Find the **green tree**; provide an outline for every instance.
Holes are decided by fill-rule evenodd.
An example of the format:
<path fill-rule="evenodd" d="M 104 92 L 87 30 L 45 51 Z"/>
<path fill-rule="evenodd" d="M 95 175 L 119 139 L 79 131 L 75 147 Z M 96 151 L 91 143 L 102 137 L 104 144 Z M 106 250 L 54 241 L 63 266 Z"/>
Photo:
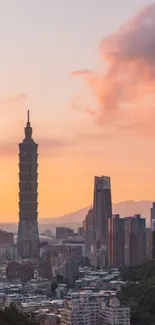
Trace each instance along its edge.
<path fill-rule="evenodd" d="M 39 320 L 35 318 L 33 314 L 26 314 L 19 311 L 15 306 L 12 306 L 8 308 L 3 309 L 5 310 L 0 310 L 0 325 L 40 325 L 40 321 Z"/>

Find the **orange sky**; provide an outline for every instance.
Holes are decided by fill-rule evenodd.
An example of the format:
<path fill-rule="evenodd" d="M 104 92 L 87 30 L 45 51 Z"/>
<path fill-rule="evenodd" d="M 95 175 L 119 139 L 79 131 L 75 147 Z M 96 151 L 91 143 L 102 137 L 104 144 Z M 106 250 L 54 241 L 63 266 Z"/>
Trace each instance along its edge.
<path fill-rule="evenodd" d="M 154 171 L 155 158 L 154 147 L 154 139 L 142 139 L 128 137 L 104 138 L 101 133 L 99 140 L 98 136 L 93 142 L 92 138 L 81 141 L 81 136 L 78 137 L 79 143 L 54 149 L 52 148 L 44 148 L 42 143 L 39 149 L 39 217 L 46 217 L 59 216 L 64 214 L 86 206 L 92 202 L 93 188 L 93 179 L 94 175 L 110 175 L 112 183 L 112 194 L 114 203 L 121 200 L 132 199 L 140 200 L 143 199 L 153 199 L 155 178 Z M 1 221 L 11 221 L 18 220 L 18 163 L 17 146 L 11 151 L 5 151 L 1 157 L 0 188 L 1 197 L 0 212 Z"/>

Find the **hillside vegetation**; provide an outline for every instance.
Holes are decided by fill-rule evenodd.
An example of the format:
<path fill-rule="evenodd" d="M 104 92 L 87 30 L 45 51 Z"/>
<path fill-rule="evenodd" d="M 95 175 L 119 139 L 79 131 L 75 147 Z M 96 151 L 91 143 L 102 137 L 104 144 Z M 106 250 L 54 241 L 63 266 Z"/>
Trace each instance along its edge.
<path fill-rule="evenodd" d="M 27 315 L 19 311 L 13 306 L 9 307 L 11 308 L 5 308 L 4 310 L 0 310 L 0 325 L 40 325 L 38 321 L 31 315 Z"/>
<path fill-rule="evenodd" d="M 123 304 L 129 306 L 131 309 L 131 325 L 155 325 L 155 260 L 151 260 L 140 265 L 136 267 L 127 267 L 122 269 L 121 272 L 122 276 L 122 280 L 130 282 L 124 287 L 123 287 L 119 296 L 120 299 Z"/>

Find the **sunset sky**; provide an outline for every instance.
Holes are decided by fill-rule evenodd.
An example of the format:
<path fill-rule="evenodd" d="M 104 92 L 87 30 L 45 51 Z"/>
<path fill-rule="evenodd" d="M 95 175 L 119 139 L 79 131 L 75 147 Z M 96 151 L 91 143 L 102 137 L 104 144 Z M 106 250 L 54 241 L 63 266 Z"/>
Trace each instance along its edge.
<path fill-rule="evenodd" d="M 155 201 L 155 84 L 154 80 L 155 66 L 155 40 L 150 31 L 155 30 L 155 4 L 149 10 L 146 6 L 154 2 L 147 0 L 70 0 L 0 0 L 0 109 L 0 221 L 18 221 L 18 143 L 23 140 L 27 110 L 29 109 L 34 138 L 39 144 L 39 217 L 56 217 L 82 208 L 92 203 L 94 175 L 107 175 L 111 176 L 113 203 L 129 199 L 138 200 L 146 199 Z M 143 9 L 142 14 L 138 13 Z"/>

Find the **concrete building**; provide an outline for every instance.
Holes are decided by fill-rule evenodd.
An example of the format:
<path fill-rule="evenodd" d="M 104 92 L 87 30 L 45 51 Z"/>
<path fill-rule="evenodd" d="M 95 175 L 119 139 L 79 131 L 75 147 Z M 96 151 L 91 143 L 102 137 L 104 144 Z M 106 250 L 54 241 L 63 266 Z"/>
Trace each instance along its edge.
<path fill-rule="evenodd" d="M 2 230 L 0 230 L 0 247 L 3 246 L 8 246 L 6 245 L 13 246 L 14 242 L 14 235 L 13 233 Z"/>
<path fill-rule="evenodd" d="M 39 275 L 39 277 L 49 279 L 47 280 L 52 280 L 52 268 L 51 259 L 40 258 L 39 263 L 38 271 Z"/>
<path fill-rule="evenodd" d="M 66 298 L 65 302 L 65 306 L 63 309 L 61 319 L 61 325 L 90 325 L 96 325 L 100 324 L 100 303 L 98 299 L 95 298 L 97 297 L 90 294 L 88 294 L 84 292 L 82 293 L 76 293 L 71 295 Z"/>
<path fill-rule="evenodd" d="M 15 260 L 17 257 L 17 249 L 16 245 L 3 245 L 5 246 L 1 246 L 0 249 L 0 261 L 2 262 L 6 261 Z"/>
<path fill-rule="evenodd" d="M 112 297 L 110 300 L 109 306 L 104 303 L 102 304 L 101 315 L 101 325 L 130 325 L 130 308 L 123 306 L 121 306 L 119 301 L 116 297 Z"/>
<path fill-rule="evenodd" d="M 145 224 L 146 220 L 139 215 L 134 215 L 134 217 L 130 217 L 124 218 L 124 226 L 125 246 L 125 265 L 128 266 L 135 266 L 143 262 L 146 258 L 145 229 L 146 229 Z"/>
<path fill-rule="evenodd" d="M 75 279 L 76 281 L 79 275 L 79 265 L 78 260 L 74 257 L 72 256 L 68 258 L 65 262 L 63 266 L 63 275 L 64 279 L 71 283 L 74 283 Z"/>
<path fill-rule="evenodd" d="M 150 215 L 150 226 L 152 229 L 152 224 L 155 219 L 155 202 L 153 202 L 152 205 L 152 207 L 150 211 L 151 212 Z"/>
<path fill-rule="evenodd" d="M 145 236 L 146 250 L 146 260 L 149 260 L 153 258 L 153 232 L 150 228 L 146 228 L 145 232 Z"/>
<path fill-rule="evenodd" d="M 33 264 L 30 260 L 26 260 L 22 262 L 12 261 L 7 264 L 6 271 L 6 277 L 7 279 L 12 281 L 13 280 L 19 280 L 23 283 L 25 283 L 30 280 L 34 277 L 34 268 Z"/>
<path fill-rule="evenodd" d="M 93 209 L 91 208 L 88 212 L 85 219 L 84 224 L 84 229 L 85 245 L 85 252 L 86 256 L 90 258 L 91 253 L 91 249 L 94 243 L 95 235 L 94 222 Z"/>
<path fill-rule="evenodd" d="M 99 177 L 95 176 L 94 183 L 94 190 L 93 209 L 94 219 L 95 237 L 96 245 L 99 246 L 105 245 L 103 246 L 107 247 L 108 245 L 108 219 L 112 217 L 112 211 L 111 190 L 111 184 L 110 177 L 104 176 Z"/>
<path fill-rule="evenodd" d="M 124 265 L 124 219 L 122 218 L 117 214 L 118 215 L 113 215 L 112 218 L 109 218 L 108 223 L 109 238 L 108 249 L 108 256 L 109 266 L 112 267 L 120 267 L 120 265 Z"/>
<path fill-rule="evenodd" d="M 78 227 L 77 233 L 79 235 L 77 236 L 84 237 L 84 228 L 82 227 Z"/>
<path fill-rule="evenodd" d="M 61 316 L 51 312 L 46 312 L 48 313 L 43 314 L 44 319 L 45 317 L 43 324 L 44 325 L 57 325 L 61 324 Z"/>
<path fill-rule="evenodd" d="M 62 239 L 66 239 L 70 236 L 73 236 L 74 232 L 74 230 L 70 228 L 64 227 L 56 227 L 56 239 L 58 240 Z"/>
<path fill-rule="evenodd" d="M 37 183 L 38 175 L 38 162 L 37 164 L 38 156 L 37 150 L 38 148 L 38 144 L 36 144 L 32 138 L 32 128 L 30 124 L 29 115 L 29 110 L 28 113 L 27 123 L 25 129 L 25 137 L 22 143 L 19 144 L 19 218 L 18 235 L 17 242 L 18 252 L 19 256 L 23 259 L 28 258 L 39 258 L 39 244 L 38 223 L 37 219 L 38 219 L 38 182 Z"/>

